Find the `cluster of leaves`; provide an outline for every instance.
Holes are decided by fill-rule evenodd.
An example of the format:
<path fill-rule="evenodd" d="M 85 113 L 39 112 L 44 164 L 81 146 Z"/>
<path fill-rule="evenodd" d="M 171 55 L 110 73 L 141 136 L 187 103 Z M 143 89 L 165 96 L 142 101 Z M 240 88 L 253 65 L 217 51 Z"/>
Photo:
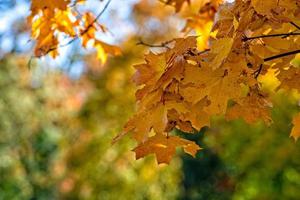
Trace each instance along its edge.
<path fill-rule="evenodd" d="M 275 89 L 300 90 L 298 81 L 300 69 L 290 64 L 296 54 L 300 52 L 299 38 L 300 32 L 299 25 L 300 6 L 297 1 L 289 0 L 269 0 L 265 1 L 249 0 L 237 0 L 232 3 L 226 3 L 220 6 L 215 19 L 213 29 L 214 35 L 209 38 L 209 49 L 202 51 L 197 50 L 196 37 L 191 36 L 184 39 L 175 39 L 173 47 L 162 53 L 156 54 L 150 53 L 145 56 L 146 63 L 135 66 L 136 70 L 133 80 L 140 88 L 136 94 L 138 106 L 136 113 L 129 121 L 120 135 L 115 138 L 117 140 L 128 133 L 139 143 L 135 150 L 137 159 L 151 153 L 156 154 L 158 163 L 169 163 L 177 146 L 183 147 L 184 151 L 194 156 L 200 148 L 194 143 L 168 133 L 175 127 L 185 132 L 193 133 L 210 124 L 210 117 L 223 115 L 229 120 L 242 118 L 249 123 L 254 123 L 261 119 L 267 124 L 273 123 L 269 113 L 272 106 L 271 94 L 262 90 L 263 77 L 273 72 L 273 78 L 280 80 L 280 85 Z M 293 120 L 294 126 L 291 135 L 297 140 L 300 135 L 299 128 L 299 113 Z M 178 11 L 182 1 L 175 5 Z"/>
<path fill-rule="evenodd" d="M 91 12 L 80 13 L 77 8 L 78 4 L 85 3 L 85 0 L 79 0 L 75 1 L 67 0 L 60 0 L 56 1 L 46 0 L 47 1 L 32 0 L 31 5 L 31 15 L 27 18 L 32 28 L 32 38 L 36 40 L 36 44 L 34 53 L 37 58 L 48 54 L 54 58 L 58 55 L 58 48 L 66 46 L 78 39 L 81 39 L 83 48 L 87 48 L 90 45 L 97 49 L 98 58 L 103 62 L 105 62 L 107 58 L 107 54 L 118 55 L 120 54 L 120 50 L 118 47 L 110 45 L 96 38 L 96 32 L 101 32 L 105 33 L 107 30 L 105 26 L 98 23 L 98 20 L 108 5 L 110 1 L 105 5 L 103 10 L 96 16 Z M 59 39 L 62 35 L 70 39 L 67 43 L 61 44 Z"/>

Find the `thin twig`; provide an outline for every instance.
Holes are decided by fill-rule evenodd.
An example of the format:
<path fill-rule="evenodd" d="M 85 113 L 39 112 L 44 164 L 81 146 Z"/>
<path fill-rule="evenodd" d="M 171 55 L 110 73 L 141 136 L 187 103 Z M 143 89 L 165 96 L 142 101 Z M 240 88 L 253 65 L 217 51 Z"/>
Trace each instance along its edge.
<path fill-rule="evenodd" d="M 259 70 L 257 70 L 253 73 L 255 78 L 256 79 L 257 79 L 261 72 L 263 68 L 263 64 L 261 64 L 258 69 Z"/>
<path fill-rule="evenodd" d="M 300 30 L 300 26 L 299 26 L 295 23 L 294 22 L 290 22 L 290 24 L 297 28 L 299 30 Z"/>
<path fill-rule="evenodd" d="M 299 36 L 300 34 L 300 33 L 291 32 L 289 33 L 273 34 L 268 35 L 264 35 L 249 37 L 245 37 L 241 40 L 244 41 L 245 43 L 245 41 L 264 38 L 276 37 L 280 37 L 284 38 L 290 36 Z"/>
<path fill-rule="evenodd" d="M 276 59 L 283 57 L 284 57 L 297 54 L 298 53 L 300 53 L 300 49 L 298 50 L 292 51 L 284 53 L 269 57 L 264 59 L 264 62 L 270 61 Z"/>
<path fill-rule="evenodd" d="M 266 62 L 280 58 L 288 56 L 293 55 L 300 53 L 300 49 L 298 50 L 292 51 L 284 53 L 269 57 L 266 58 L 262 61 Z M 254 72 L 254 73 L 256 80 L 257 78 L 260 74 L 262 70 L 263 66 L 263 64 L 261 64 L 258 70 Z"/>
<path fill-rule="evenodd" d="M 93 26 L 99 19 L 101 17 L 108 7 L 112 0 L 108 0 L 101 12 L 96 16 L 96 17 L 88 26 L 81 34 L 82 35 L 86 33 L 92 26 L 93 28 Z"/>
<path fill-rule="evenodd" d="M 141 39 L 140 38 L 139 42 L 136 43 L 136 45 L 141 45 L 153 48 L 165 48 L 169 49 L 171 48 L 167 45 L 173 42 L 174 40 L 175 39 L 171 40 L 168 41 L 164 42 L 163 42 L 160 44 L 150 44 L 146 42 L 145 42 Z"/>

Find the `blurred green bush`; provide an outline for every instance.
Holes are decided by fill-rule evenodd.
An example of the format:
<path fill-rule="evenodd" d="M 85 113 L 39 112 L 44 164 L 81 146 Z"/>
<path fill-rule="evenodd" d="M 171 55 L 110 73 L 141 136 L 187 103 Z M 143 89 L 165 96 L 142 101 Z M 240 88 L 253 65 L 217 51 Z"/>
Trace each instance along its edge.
<path fill-rule="evenodd" d="M 26 60 L 10 56 L 0 61 L 0 200 L 23 200 L 36 199 L 40 200 L 67 199 L 163 199 L 175 199 L 179 191 L 180 171 L 180 160 L 175 161 L 170 167 L 157 167 L 154 158 L 134 161 L 134 153 L 128 151 L 134 145 L 125 140 L 111 147 L 111 140 L 121 129 L 123 124 L 133 109 L 133 89 L 129 79 L 131 66 L 130 62 L 124 66 L 124 58 L 116 62 L 123 62 L 122 66 L 116 64 L 108 70 L 98 74 L 88 74 L 79 80 L 72 80 L 59 71 L 48 72 L 45 77 L 39 68 L 28 70 Z"/>

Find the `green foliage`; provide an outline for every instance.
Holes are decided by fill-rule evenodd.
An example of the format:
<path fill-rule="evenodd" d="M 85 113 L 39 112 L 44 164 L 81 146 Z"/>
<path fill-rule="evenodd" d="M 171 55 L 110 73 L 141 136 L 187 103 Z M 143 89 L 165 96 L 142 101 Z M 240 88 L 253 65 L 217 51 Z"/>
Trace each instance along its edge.
<path fill-rule="evenodd" d="M 45 99 L 45 92 L 37 88 L 33 88 L 24 80 L 29 74 L 25 72 L 26 68 L 17 67 L 18 62 L 14 62 L 9 58 L 1 61 L 0 72 L 0 142 L 0 172 L 1 176 L 0 187 L 0 199 L 28 199 L 39 196 L 39 199 L 52 199 L 56 197 L 55 188 L 55 184 L 56 178 L 53 173 L 52 168 L 56 161 L 59 151 L 59 144 L 61 140 L 62 128 L 54 124 L 55 119 L 49 115 L 46 115 L 47 109 L 43 102 Z M 55 110 L 50 111 L 55 113 Z"/>
<path fill-rule="evenodd" d="M 19 200 L 34 199 L 42 200 L 63 199 L 121 199 L 125 197 L 129 199 L 174 199 L 180 190 L 178 184 L 181 177 L 179 160 L 175 161 L 171 167 L 157 167 L 154 158 L 134 162 L 134 154 L 127 150 L 132 146 L 132 142 L 124 140 L 118 145 L 111 146 L 112 137 L 120 131 L 123 123 L 131 113 L 133 109 L 133 87 L 130 82 L 131 63 L 130 54 L 110 64 L 114 66 L 103 71 L 100 75 L 90 74 L 80 80 L 72 81 L 63 74 L 55 72 L 49 72 L 45 78 L 34 70 L 30 71 L 26 68 L 26 63 L 15 57 L 2 60 L 0 70 L 0 179 L 0 200 L 13 199 Z M 78 109 L 74 97 L 85 92 L 91 94 L 86 96 L 85 104 Z M 39 82 L 36 78 L 33 74 L 37 74 Z"/>
<path fill-rule="evenodd" d="M 293 97 L 284 93 L 280 93 L 274 97 L 276 104 L 273 109 L 272 114 L 274 123 L 270 128 L 260 122 L 254 125 L 247 125 L 244 121 L 240 120 L 229 122 L 222 120 L 217 120 L 214 125 L 205 138 L 206 143 L 216 151 L 228 170 L 231 181 L 234 185 L 234 192 L 231 199 L 279 199 L 299 199 L 300 195 L 299 189 L 300 185 L 300 145 L 287 136 L 292 126 L 291 121 L 292 115 L 298 111 L 298 107 Z"/>

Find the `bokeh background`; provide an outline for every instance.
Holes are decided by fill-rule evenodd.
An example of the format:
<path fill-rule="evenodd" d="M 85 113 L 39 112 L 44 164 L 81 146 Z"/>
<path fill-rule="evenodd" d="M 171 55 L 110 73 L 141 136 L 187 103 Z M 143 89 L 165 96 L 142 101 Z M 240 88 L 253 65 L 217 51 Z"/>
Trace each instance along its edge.
<path fill-rule="evenodd" d="M 296 91 L 289 93 L 282 91 L 272 94 L 276 102 L 272 111 L 274 124 L 269 127 L 260 122 L 250 126 L 241 120 L 228 122 L 221 118 L 212 118 L 212 126 L 193 135 L 175 131 L 174 134 L 179 134 L 198 143 L 204 149 L 194 158 L 179 152 L 169 165 L 157 165 L 153 155 L 136 161 L 131 150 L 136 144 L 127 137 L 116 144 L 111 145 L 112 138 L 121 131 L 123 126 L 135 109 L 134 97 L 135 87 L 130 79 L 134 71 L 132 66 L 143 61 L 143 54 L 150 50 L 147 46 L 136 45 L 141 40 L 154 44 L 184 35 L 181 31 L 186 23 L 181 14 L 175 14 L 173 7 L 168 7 L 155 0 L 113 0 L 111 5 L 100 20 L 110 30 L 109 34 L 98 36 L 107 42 L 119 45 L 122 49 L 122 56 L 112 58 L 104 65 L 99 62 L 93 50 L 83 50 L 77 42 L 59 50 L 61 56 L 54 60 L 48 57 L 40 58 L 31 58 L 34 41 L 30 40 L 30 32 L 25 18 L 29 14 L 30 2 L 25 0 L 0 0 L 0 188 L 0 200 L 51 200 L 55 199 L 86 200 L 115 200 L 122 199 L 145 200 L 177 199 L 194 200 L 224 200 L 228 199 L 241 200 L 300 200 L 300 144 L 289 137 L 292 116 L 299 110 Z M 100 10 L 104 3 L 96 0 L 83 9 Z M 161 52 L 160 48 L 150 48 L 153 52 Z M 265 85 L 272 89 L 272 82 Z"/>

